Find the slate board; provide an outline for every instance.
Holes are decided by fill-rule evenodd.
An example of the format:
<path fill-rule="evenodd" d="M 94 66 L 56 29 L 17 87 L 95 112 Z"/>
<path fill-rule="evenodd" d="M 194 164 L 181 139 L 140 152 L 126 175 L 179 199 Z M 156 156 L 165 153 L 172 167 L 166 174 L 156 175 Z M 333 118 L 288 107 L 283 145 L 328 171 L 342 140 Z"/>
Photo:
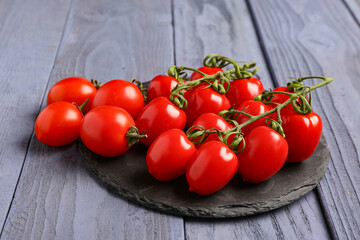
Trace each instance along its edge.
<path fill-rule="evenodd" d="M 265 182 L 258 184 L 243 183 L 238 173 L 228 185 L 221 190 L 209 196 L 201 196 L 189 191 L 185 176 L 179 178 L 169 182 L 159 182 L 148 173 L 145 159 L 147 147 L 139 144 L 135 146 L 122 156 L 114 158 L 101 157 L 92 152 L 79 140 L 79 147 L 85 166 L 93 177 L 97 179 L 112 192 L 133 202 L 149 208 L 176 215 L 194 217 L 220 218 L 246 216 L 272 210 L 286 205 L 301 197 L 314 188 L 325 174 L 329 161 L 329 151 L 325 140 L 322 136 L 318 147 L 312 157 L 301 163 L 285 164 L 281 171 Z"/>

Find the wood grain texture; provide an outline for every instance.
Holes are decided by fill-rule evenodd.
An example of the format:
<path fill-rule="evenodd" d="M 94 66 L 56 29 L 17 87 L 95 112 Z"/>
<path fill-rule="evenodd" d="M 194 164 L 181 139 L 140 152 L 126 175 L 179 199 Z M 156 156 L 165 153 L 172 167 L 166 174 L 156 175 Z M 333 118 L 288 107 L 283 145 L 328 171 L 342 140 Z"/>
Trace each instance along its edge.
<path fill-rule="evenodd" d="M 175 1 L 174 7 L 175 17 L 175 30 L 176 64 L 181 65 L 187 65 L 200 66 L 202 58 L 207 54 L 216 52 L 238 60 L 250 61 L 255 60 L 262 69 L 259 74 L 266 88 L 272 88 L 273 84 L 258 42 L 256 35 L 245 1 L 217 1 Z M 312 239 L 325 239 L 329 238 L 324 219 L 316 195 L 312 192 L 290 205 L 272 212 L 247 218 L 224 221 L 217 221 L 185 218 L 185 227 L 186 239 Z"/>
<path fill-rule="evenodd" d="M 360 1 L 358 0 L 343 0 L 345 4 L 345 5 L 348 9 L 352 15 L 359 25 L 360 25 Z"/>
<path fill-rule="evenodd" d="M 324 75 L 334 77 L 334 82 L 327 87 L 315 91 L 313 105 L 315 110 L 323 119 L 324 133 L 330 148 L 331 158 L 328 171 L 318 188 L 322 204 L 333 238 L 340 239 L 358 239 L 360 235 L 360 181 L 360 165 L 359 160 L 360 140 L 358 136 L 360 129 L 360 110 L 358 106 L 360 99 L 359 81 L 360 73 L 360 47 L 358 43 L 360 36 L 360 28 L 342 1 L 335 0 L 303 1 L 294 1 L 290 4 L 286 1 L 248 1 L 256 18 L 262 41 L 266 50 L 267 55 L 279 84 L 284 84 L 287 76 Z"/>
<path fill-rule="evenodd" d="M 111 194 L 95 181 L 84 168 L 76 144 L 72 144 L 65 147 L 57 148 L 47 147 L 33 138 L 25 162 L 22 174 L 8 218 L 2 235 L 2 239 L 166 239 L 184 239 L 183 219 L 154 212 L 136 206 L 118 197 Z M 173 64 L 173 47 L 170 2 L 161 0 L 151 1 L 142 0 L 134 1 L 121 1 L 75 0 L 72 6 L 57 59 L 50 78 L 49 86 L 63 78 L 75 75 L 106 81 L 116 78 L 128 79 L 135 77 L 142 81 L 151 79 L 155 74 L 166 73 L 167 68 Z"/>
<path fill-rule="evenodd" d="M 0 166 L 0 226 L 2 227 L 10 205 L 27 151 L 27 147 L 32 135 L 35 119 L 40 107 L 42 99 L 56 55 L 70 4 L 70 0 L 45 2 L 40 0 L 28 1 L 10 1 L 0 1 L 0 80 L 1 84 L 0 93 Z"/>

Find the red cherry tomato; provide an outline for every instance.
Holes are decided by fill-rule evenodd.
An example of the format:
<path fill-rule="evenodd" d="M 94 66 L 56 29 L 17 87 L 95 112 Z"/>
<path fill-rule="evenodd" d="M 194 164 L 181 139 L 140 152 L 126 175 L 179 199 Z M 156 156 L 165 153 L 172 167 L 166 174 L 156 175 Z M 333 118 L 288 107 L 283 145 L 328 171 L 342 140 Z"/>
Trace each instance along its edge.
<path fill-rule="evenodd" d="M 234 127 L 233 126 L 218 115 L 213 113 L 204 113 L 196 119 L 192 125 L 193 126 L 198 125 L 203 126 L 206 130 L 212 128 L 213 128 L 217 129 L 221 131 L 225 131 L 230 129 Z M 203 145 L 205 142 L 214 141 L 220 141 L 217 133 L 211 133 L 204 142 Z M 193 141 L 199 141 L 201 137 L 198 137 L 198 138 Z M 203 144 L 196 146 L 199 147 Z"/>
<path fill-rule="evenodd" d="M 188 139 L 186 135 L 182 130 L 178 129 L 171 129 L 166 131 L 159 135 L 151 145 L 147 153 L 146 157 L 146 161 L 148 168 L 149 173 L 159 181 L 168 181 L 176 178 L 184 174 L 185 174 L 188 163 L 192 159 L 196 152 L 196 149 L 193 143 Z"/>
<path fill-rule="evenodd" d="M 171 93 L 171 89 L 173 88 L 179 83 L 177 79 L 173 77 L 164 75 L 159 75 L 154 78 L 150 82 L 148 87 L 147 100 L 149 102 L 158 97 L 165 97 L 169 98 Z"/>
<path fill-rule="evenodd" d="M 79 133 L 82 120 L 83 116 L 80 110 L 73 104 L 66 102 L 57 102 L 50 105 L 43 109 L 37 118 L 35 124 L 35 133 L 39 141 L 51 146 L 63 146 L 68 144 L 74 141 L 79 137 Z"/>
<path fill-rule="evenodd" d="M 80 131 L 80 136 L 84 144 L 92 151 L 102 156 L 109 157 L 113 157 L 121 155 L 129 149 L 127 143 L 126 134 L 130 127 L 135 125 L 134 121 L 129 113 L 122 108 L 111 106 L 102 106 L 93 109 L 86 114 L 83 120 Z"/>
<path fill-rule="evenodd" d="M 266 126 L 261 126 L 252 130 L 245 138 L 245 149 L 237 155 L 239 162 L 239 172 L 245 182 L 258 183 L 267 180 L 278 172 L 284 166 L 288 152 L 288 145 L 285 139 L 280 134 Z"/>
<path fill-rule="evenodd" d="M 271 110 L 271 107 L 268 106 L 261 102 L 252 100 L 248 100 L 244 102 L 236 109 L 255 116 Z M 242 128 L 242 132 L 246 135 L 253 129 L 259 126 L 265 126 L 266 124 L 266 120 L 265 118 L 261 118 L 252 123 L 249 124 Z M 250 118 L 242 114 L 239 114 L 237 121 L 240 125 L 241 124 L 249 120 Z"/>
<path fill-rule="evenodd" d="M 230 89 L 226 94 L 232 106 L 233 104 L 236 109 L 241 103 L 242 103 L 247 100 L 253 100 L 255 96 L 259 95 L 260 94 L 264 91 L 263 85 L 259 79 L 255 78 L 247 78 L 245 79 L 241 79 L 233 81 L 230 84 Z"/>
<path fill-rule="evenodd" d="M 184 110 L 186 114 L 187 118 L 187 127 L 191 126 L 196 119 L 201 115 L 205 113 L 213 113 L 218 114 L 222 110 L 230 108 L 230 103 L 226 96 L 218 93 L 212 89 L 208 88 L 201 87 L 194 90 L 193 91 L 188 100 L 188 107 Z"/>
<path fill-rule="evenodd" d="M 186 178 L 189 185 L 189 190 L 194 192 L 200 195 L 208 195 L 217 191 L 224 187 L 232 178 L 235 174 L 238 168 L 238 160 L 234 152 L 233 152 L 223 143 L 219 141 L 211 141 L 202 145 L 198 150 L 193 158 L 189 163 L 186 173 Z"/>
<path fill-rule="evenodd" d="M 297 113 L 292 109 L 287 109 L 282 111 L 281 117 L 283 122 L 282 125 L 284 132 L 286 141 L 288 142 L 289 147 L 289 151 L 287 159 L 287 162 L 298 162 L 303 161 L 309 158 L 314 152 L 320 140 L 322 131 L 322 121 L 318 114 L 313 111 L 309 114 L 304 115 Z"/>
<path fill-rule="evenodd" d="M 84 78 L 78 77 L 70 77 L 62 80 L 53 85 L 49 91 L 47 98 L 47 105 L 57 102 L 63 101 L 72 103 L 73 102 L 80 106 L 87 98 L 89 101 L 82 111 L 86 113 L 91 109 L 91 105 L 97 91 L 96 87 L 88 80 Z"/>
<path fill-rule="evenodd" d="M 144 107 L 144 99 L 142 94 L 138 87 L 134 84 L 130 82 L 123 80 L 111 80 L 103 85 L 98 91 L 94 99 L 92 104 L 92 108 L 100 106 L 106 106 L 104 105 L 114 106 L 122 108 L 128 112 L 135 119 Z"/>
<path fill-rule="evenodd" d="M 198 70 L 204 73 L 209 75 L 213 75 L 219 72 L 223 72 L 224 71 L 220 68 L 218 68 L 203 66 L 205 67 L 200 67 Z M 203 77 L 204 76 L 199 73 L 195 72 L 194 71 L 190 77 L 190 81 L 199 79 Z"/>
<path fill-rule="evenodd" d="M 165 97 L 158 97 L 150 102 L 140 113 L 136 120 L 136 125 L 140 133 L 144 132 L 149 137 L 139 140 L 148 147 L 159 135 L 167 130 L 176 128 L 179 129 L 184 129 L 186 122 L 186 116 L 184 112 L 173 104 L 170 100 Z"/>

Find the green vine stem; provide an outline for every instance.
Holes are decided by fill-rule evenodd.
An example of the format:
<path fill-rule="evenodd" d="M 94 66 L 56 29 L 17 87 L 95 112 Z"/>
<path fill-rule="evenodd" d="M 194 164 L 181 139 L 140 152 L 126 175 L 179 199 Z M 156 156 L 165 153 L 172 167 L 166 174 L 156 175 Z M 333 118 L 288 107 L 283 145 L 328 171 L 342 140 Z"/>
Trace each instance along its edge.
<path fill-rule="evenodd" d="M 139 133 L 138 130 L 135 126 L 130 126 L 130 127 L 126 134 L 127 143 L 128 147 L 130 147 L 138 143 L 140 139 L 145 138 L 147 138 L 147 135 L 143 133 Z"/>
<path fill-rule="evenodd" d="M 88 104 L 89 100 L 89 98 L 87 98 L 80 106 L 78 105 L 74 102 L 71 103 L 74 104 L 79 110 L 82 114 L 84 117 L 84 115 L 83 111 L 82 111 L 87 104 Z"/>
<path fill-rule="evenodd" d="M 99 89 L 103 84 L 103 83 L 96 81 L 98 80 L 92 79 L 91 78 L 91 83 L 96 87 L 94 88 Z"/>
<path fill-rule="evenodd" d="M 142 94 L 145 102 L 147 101 L 147 98 L 145 94 L 144 95 L 144 91 L 146 93 L 148 89 L 143 87 L 143 84 L 135 78 L 132 78 L 131 81 L 131 83 L 135 84 L 138 87 Z"/>

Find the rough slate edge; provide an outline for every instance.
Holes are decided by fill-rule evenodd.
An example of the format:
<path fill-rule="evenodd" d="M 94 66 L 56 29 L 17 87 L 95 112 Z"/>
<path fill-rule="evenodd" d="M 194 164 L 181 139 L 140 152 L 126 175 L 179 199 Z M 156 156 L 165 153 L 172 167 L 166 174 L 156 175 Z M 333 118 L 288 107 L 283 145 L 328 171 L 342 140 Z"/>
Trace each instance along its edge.
<path fill-rule="evenodd" d="M 300 187 L 276 198 L 272 199 L 274 204 L 267 202 L 263 202 L 257 203 L 251 206 L 245 204 L 233 205 L 225 205 L 210 209 L 202 208 L 198 208 L 174 207 L 160 202 L 156 202 L 141 195 L 135 194 L 128 190 L 120 187 L 112 179 L 112 178 L 98 170 L 84 155 L 82 149 L 87 147 L 79 141 L 78 145 L 80 150 L 81 155 L 84 161 L 83 164 L 85 168 L 89 171 L 90 175 L 96 179 L 100 184 L 115 194 L 120 196 L 132 202 L 145 207 L 165 213 L 179 216 L 209 218 L 230 218 L 246 216 L 267 212 L 287 205 L 302 197 L 317 186 L 317 185 L 323 177 L 327 169 L 329 162 L 329 152 L 327 143 L 324 137 L 322 137 L 319 144 L 318 148 L 324 147 L 323 148 L 326 164 L 324 164 L 325 169 L 324 169 L 322 174 L 312 183 L 305 184 L 304 187 Z M 280 201 L 284 198 L 288 198 L 286 201 Z M 241 211 L 248 208 L 248 211 L 243 212 Z"/>

